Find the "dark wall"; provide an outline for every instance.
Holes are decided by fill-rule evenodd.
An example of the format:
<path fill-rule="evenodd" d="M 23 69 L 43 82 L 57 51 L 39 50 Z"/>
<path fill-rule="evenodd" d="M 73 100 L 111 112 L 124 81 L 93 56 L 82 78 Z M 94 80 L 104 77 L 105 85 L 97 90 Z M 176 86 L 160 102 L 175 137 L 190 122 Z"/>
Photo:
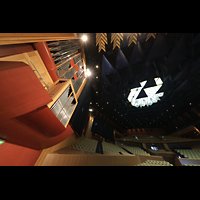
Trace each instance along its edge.
<path fill-rule="evenodd" d="M 113 128 L 107 124 L 108 123 L 102 121 L 97 117 L 95 117 L 93 123 L 92 128 L 92 132 L 93 134 L 97 134 L 103 137 L 104 138 L 114 142 Z"/>

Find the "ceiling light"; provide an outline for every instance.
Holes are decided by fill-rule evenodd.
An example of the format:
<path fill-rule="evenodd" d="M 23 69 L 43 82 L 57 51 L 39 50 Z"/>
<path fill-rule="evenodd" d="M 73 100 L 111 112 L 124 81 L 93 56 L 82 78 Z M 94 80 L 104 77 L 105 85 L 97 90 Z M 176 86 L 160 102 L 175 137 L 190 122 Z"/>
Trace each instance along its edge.
<path fill-rule="evenodd" d="M 92 110 L 94 109 L 89 109 L 90 112 L 94 111 Z"/>
<path fill-rule="evenodd" d="M 96 68 L 98 68 L 98 65 L 96 65 Z"/>
<path fill-rule="evenodd" d="M 129 92 L 128 100 L 131 104 L 132 106 L 139 107 L 144 107 L 145 105 L 150 106 L 154 103 L 157 103 L 164 94 L 164 92 L 157 93 L 157 91 L 161 88 L 163 83 L 161 79 L 161 78 L 158 77 L 153 79 L 155 80 L 157 86 L 145 88 L 144 91 L 146 93 L 147 97 L 137 99 L 137 98 L 144 87 L 146 85 L 147 81 L 147 80 L 140 82 L 141 87 L 139 87 L 131 89 L 130 94 Z"/>
<path fill-rule="evenodd" d="M 88 68 L 86 71 L 86 76 L 91 76 L 91 72 Z"/>
<path fill-rule="evenodd" d="M 85 42 L 86 40 L 87 42 L 87 36 L 85 35 L 83 35 L 81 39 Z"/>

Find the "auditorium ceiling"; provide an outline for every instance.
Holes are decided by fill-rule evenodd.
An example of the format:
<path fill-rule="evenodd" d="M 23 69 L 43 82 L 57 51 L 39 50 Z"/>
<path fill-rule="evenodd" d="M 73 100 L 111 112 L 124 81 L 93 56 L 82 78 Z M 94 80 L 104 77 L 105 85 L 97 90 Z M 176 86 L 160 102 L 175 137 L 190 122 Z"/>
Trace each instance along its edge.
<path fill-rule="evenodd" d="M 197 128 L 200 121 L 200 104 L 199 100 L 200 96 L 200 33 L 121 33 L 117 34 L 105 33 L 100 34 L 92 33 L 87 33 L 88 40 L 84 45 L 84 49 L 86 56 L 86 61 L 87 67 L 92 73 L 90 77 L 92 89 L 92 96 L 90 106 L 94 112 L 109 122 L 114 126 L 124 129 L 149 128 L 162 127 L 169 133 L 183 128 L 195 123 Z"/>

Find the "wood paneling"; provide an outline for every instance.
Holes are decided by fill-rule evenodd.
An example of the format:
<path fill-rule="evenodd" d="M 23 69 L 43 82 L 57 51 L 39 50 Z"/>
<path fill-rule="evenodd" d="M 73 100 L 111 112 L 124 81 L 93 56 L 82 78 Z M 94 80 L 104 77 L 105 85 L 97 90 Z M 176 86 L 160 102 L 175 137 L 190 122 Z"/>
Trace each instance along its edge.
<path fill-rule="evenodd" d="M 46 41 L 64 40 L 78 39 L 77 38 L 77 34 L 75 33 L 0 33 L 0 45 L 16 44 L 23 43 L 32 43 Z"/>
<path fill-rule="evenodd" d="M 0 102 L 0 119 L 3 120 L 13 118 L 34 110 L 52 101 L 48 93 L 44 89 L 30 67 L 25 64 L 26 63 L 20 62 L 12 62 L 0 61 L 0 91 L 1 95 Z"/>
<path fill-rule="evenodd" d="M 41 152 L 41 150 L 36 150 L 24 147 L 6 142 L 2 145 L 0 145 L 0 166 L 33 166 L 38 158 Z"/>
<path fill-rule="evenodd" d="M 99 154 L 95 155 L 77 154 L 79 155 L 73 154 L 48 154 L 42 165 L 43 166 L 133 166 L 138 163 L 135 156 L 111 156 L 103 155 Z"/>
<path fill-rule="evenodd" d="M 1 45 L 0 48 L 0 57 L 3 57 L 12 55 L 19 54 L 31 51 L 34 51 L 33 46 L 30 44 L 14 44 L 12 45 Z"/>
<path fill-rule="evenodd" d="M 52 84 L 54 83 L 45 66 L 42 60 L 37 51 L 32 51 L 30 52 L 19 54 L 14 55 L 0 58 L 0 61 L 10 61 L 23 62 L 27 64 L 27 65 L 31 67 L 31 68 L 34 72 L 38 79 L 46 90 L 48 91 L 46 87 L 46 86 L 51 87 Z M 35 66 L 40 74 L 40 76 L 35 69 Z M 41 79 L 43 78 L 43 80 Z M 45 86 L 45 82 L 46 84 Z M 42 78 L 41 77 L 42 75 Z"/>
<path fill-rule="evenodd" d="M 134 166 L 138 164 L 147 160 L 154 160 L 163 161 L 163 158 L 159 156 L 155 156 L 135 155 L 130 155 L 126 154 L 126 155 L 99 154 L 82 154 L 84 153 L 78 154 L 58 154 L 54 153 L 52 154 L 48 154 L 45 159 L 42 165 L 43 166 Z"/>
<path fill-rule="evenodd" d="M 47 155 L 48 154 L 56 151 L 71 145 L 75 143 L 76 142 L 78 138 L 74 132 L 73 134 L 69 135 L 69 137 L 65 139 L 61 142 L 53 146 L 43 150 L 36 162 L 35 165 L 36 166 L 41 166 L 43 162 Z"/>

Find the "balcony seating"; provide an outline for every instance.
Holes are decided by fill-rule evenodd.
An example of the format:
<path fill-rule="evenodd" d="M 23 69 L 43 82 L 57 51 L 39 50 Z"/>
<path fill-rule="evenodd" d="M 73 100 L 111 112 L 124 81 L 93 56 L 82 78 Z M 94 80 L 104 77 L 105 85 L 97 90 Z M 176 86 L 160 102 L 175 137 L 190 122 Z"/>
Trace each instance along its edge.
<path fill-rule="evenodd" d="M 175 149 L 175 151 L 176 151 L 182 155 L 186 158 L 196 159 L 200 159 L 200 148 L 194 148 L 192 149 Z"/>
<path fill-rule="evenodd" d="M 81 138 L 74 144 L 69 146 L 71 148 L 82 150 L 91 152 L 95 153 L 96 151 L 96 149 L 98 141 L 93 139 Z"/>
<path fill-rule="evenodd" d="M 146 161 L 135 166 L 174 166 L 168 162 L 164 161 L 150 160 L 146 160 Z"/>
<path fill-rule="evenodd" d="M 145 155 L 151 155 L 142 149 L 138 147 L 129 146 L 123 145 L 123 149 L 124 148 L 134 154 Z"/>
<path fill-rule="evenodd" d="M 119 152 L 126 153 L 127 153 L 125 150 L 118 146 L 114 144 L 108 143 L 110 142 L 105 142 L 103 141 L 102 143 L 103 151 L 115 153 L 119 154 Z"/>

